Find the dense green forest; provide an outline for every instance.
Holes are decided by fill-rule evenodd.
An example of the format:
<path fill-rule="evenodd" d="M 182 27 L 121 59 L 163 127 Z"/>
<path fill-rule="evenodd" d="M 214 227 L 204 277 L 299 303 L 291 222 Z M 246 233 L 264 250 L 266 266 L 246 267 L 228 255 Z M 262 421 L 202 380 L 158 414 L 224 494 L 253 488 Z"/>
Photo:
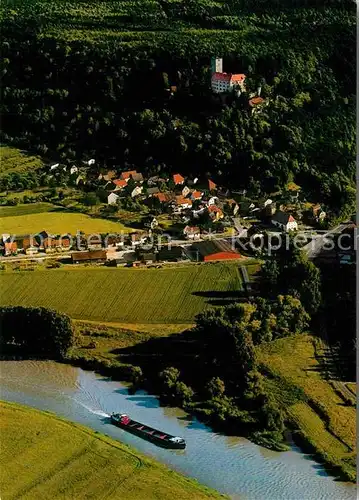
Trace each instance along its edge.
<path fill-rule="evenodd" d="M 146 173 L 158 172 L 209 173 L 219 182 L 247 188 L 255 195 L 260 192 L 273 192 L 293 180 L 302 186 L 306 196 L 324 203 L 338 216 L 351 215 L 355 200 L 355 2 L 348 1 L 255 0 L 200 0 L 118 1 L 4 0 L 1 9 L 1 23 L 3 140 L 51 159 L 65 161 L 94 157 L 102 164 L 135 167 Z M 224 70 L 247 74 L 247 94 L 223 98 L 213 95 L 210 89 L 210 58 L 215 55 L 224 57 Z M 251 114 L 248 105 L 249 93 L 260 87 L 269 104 L 261 113 Z M 172 84 L 178 88 L 174 95 L 168 90 Z"/>

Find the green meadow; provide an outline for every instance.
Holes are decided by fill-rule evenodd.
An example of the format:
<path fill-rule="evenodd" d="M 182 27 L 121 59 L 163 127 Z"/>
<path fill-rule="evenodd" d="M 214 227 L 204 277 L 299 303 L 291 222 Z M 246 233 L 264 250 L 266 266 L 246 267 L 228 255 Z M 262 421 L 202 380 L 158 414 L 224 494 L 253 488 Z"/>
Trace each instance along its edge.
<path fill-rule="evenodd" d="M 96 268 L 92 269 L 81 268 L 3 273 L 0 277 L 0 305 L 44 306 L 63 312 L 76 319 L 123 323 L 179 323 L 186 324 L 193 323 L 195 316 L 208 306 L 226 303 L 228 299 L 232 300 L 242 294 L 242 285 L 237 264 L 208 264 L 177 266 L 159 269 Z"/>
<path fill-rule="evenodd" d="M 125 445 L 82 426 L 62 420 L 51 414 L 11 403 L 0 402 L 0 421 L 1 437 L 0 460 L 1 497 L 6 500 L 20 498 L 29 500 L 34 499 L 74 499 L 78 500 L 117 499 L 135 500 L 152 499 L 189 500 L 221 497 L 218 493 L 182 476 L 147 458 Z"/>

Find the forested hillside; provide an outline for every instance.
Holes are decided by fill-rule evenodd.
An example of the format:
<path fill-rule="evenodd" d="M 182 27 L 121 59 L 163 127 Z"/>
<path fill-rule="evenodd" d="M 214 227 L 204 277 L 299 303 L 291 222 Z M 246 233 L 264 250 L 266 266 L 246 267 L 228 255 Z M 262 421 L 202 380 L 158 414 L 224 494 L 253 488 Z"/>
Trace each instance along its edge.
<path fill-rule="evenodd" d="M 1 10 L 2 47 L 2 85 L 3 141 L 64 161 L 93 157 L 108 165 L 135 166 L 145 171 L 210 173 L 217 181 L 240 187 L 247 187 L 253 193 L 274 191 L 293 180 L 302 186 L 306 194 L 325 203 L 339 215 L 350 215 L 355 202 L 355 3 L 351 1 L 249 0 L 200 0 L 118 1 L 4 0 Z M 221 99 L 210 91 L 210 58 L 215 55 L 224 57 L 224 70 L 247 74 L 248 93 L 262 87 L 262 96 L 270 101 L 262 113 L 252 114 L 248 106 L 249 94 Z M 169 91 L 170 85 L 178 87 L 174 93 Z"/>

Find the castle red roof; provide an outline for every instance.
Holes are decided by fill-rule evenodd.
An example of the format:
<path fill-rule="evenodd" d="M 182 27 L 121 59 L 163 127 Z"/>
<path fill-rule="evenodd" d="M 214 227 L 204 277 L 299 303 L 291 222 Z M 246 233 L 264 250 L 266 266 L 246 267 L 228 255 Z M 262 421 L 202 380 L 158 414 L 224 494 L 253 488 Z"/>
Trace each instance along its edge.
<path fill-rule="evenodd" d="M 212 76 L 212 79 L 216 81 L 225 81 L 229 83 L 241 83 L 245 80 L 246 76 L 245 74 L 236 74 L 215 72 Z"/>

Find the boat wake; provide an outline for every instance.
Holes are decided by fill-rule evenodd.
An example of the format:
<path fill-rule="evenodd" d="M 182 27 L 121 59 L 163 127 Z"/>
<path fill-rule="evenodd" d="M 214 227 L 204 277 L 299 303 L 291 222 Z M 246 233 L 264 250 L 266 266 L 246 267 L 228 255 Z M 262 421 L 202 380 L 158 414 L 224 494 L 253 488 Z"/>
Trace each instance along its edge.
<path fill-rule="evenodd" d="M 103 417 L 110 417 L 110 414 L 107 413 L 102 411 L 103 410 L 90 410 L 91 412 L 95 414 Z"/>
<path fill-rule="evenodd" d="M 74 401 L 90 412 L 96 415 L 104 417 L 110 417 L 110 414 L 107 413 L 99 409 L 94 409 L 86 405 L 80 401 L 74 398 L 72 398 Z"/>

